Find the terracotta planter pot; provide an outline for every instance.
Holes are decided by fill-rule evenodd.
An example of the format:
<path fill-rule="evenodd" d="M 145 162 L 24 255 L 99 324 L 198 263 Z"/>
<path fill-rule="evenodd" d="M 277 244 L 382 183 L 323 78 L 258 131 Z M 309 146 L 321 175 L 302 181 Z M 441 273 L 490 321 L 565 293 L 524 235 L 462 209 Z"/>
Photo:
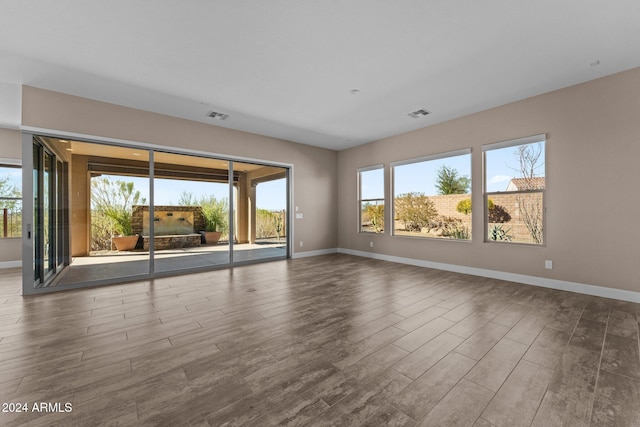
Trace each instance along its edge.
<path fill-rule="evenodd" d="M 215 231 L 215 232 L 204 231 L 200 233 L 203 235 L 204 239 L 204 243 L 209 245 L 213 244 L 217 244 L 220 238 L 222 233 L 220 232 Z"/>
<path fill-rule="evenodd" d="M 133 236 L 122 236 L 112 237 L 112 241 L 118 251 L 129 251 L 135 249 L 139 238 L 138 234 Z"/>

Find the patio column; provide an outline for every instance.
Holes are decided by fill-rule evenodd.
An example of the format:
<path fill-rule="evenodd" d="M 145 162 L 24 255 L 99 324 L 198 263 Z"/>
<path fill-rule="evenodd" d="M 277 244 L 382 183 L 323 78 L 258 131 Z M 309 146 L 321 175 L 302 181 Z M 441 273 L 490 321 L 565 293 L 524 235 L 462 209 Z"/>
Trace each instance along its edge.
<path fill-rule="evenodd" d="M 246 173 L 241 173 L 239 176 L 238 187 L 237 185 L 238 192 L 237 209 L 236 218 L 237 222 L 236 227 L 236 236 L 239 244 L 250 242 L 251 230 L 250 213 L 253 208 L 252 206 L 251 191 L 251 187 Z"/>
<path fill-rule="evenodd" d="M 77 257 L 89 256 L 91 244 L 91 219 L 90 215 L 91 209 L 90 175 L 88 169 L 88 157 L 81 155 L 73 155 L 70 163 L 70 180 L 69 197 L 71 206 L 70 213 L 71 241 L 71 255 Z"/>
<path fill-rule="evenodd" d="M 249 203 L 250 207 L 249 211 L 250 231 L 249 241 L 251 244 L 255 244 L 256 240 L 256 184 L 252 184 L 248 187 L 250 188 L 249 193 Z"/>

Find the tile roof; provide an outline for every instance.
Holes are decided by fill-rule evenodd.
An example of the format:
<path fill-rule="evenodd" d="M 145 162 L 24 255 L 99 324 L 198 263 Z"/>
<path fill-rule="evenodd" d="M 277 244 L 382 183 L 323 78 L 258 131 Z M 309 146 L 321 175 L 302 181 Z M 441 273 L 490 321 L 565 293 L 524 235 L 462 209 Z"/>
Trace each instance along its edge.
<path fill-rule="evenodd" d="M 534 177 L 532 178 L 515 178 L 511 179 L 507 188 L 508 191 L 536 190 L 545 188 L 545 177 Z"/>

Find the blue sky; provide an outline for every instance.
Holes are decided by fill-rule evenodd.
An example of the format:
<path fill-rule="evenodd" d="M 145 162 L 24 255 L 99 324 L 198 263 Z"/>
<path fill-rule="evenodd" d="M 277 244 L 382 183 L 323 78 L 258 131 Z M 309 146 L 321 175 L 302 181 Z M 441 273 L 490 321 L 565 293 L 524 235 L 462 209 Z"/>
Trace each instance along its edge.
<path fill-rule="evenodd" d="M 394 167 L 394 193 L 397 195 L 413 192 L 423 193 L 428 196 L 438 195 L 438 191 L 436 185 L 437 172 L 443 165 L 457 170 L 459 177 L 471 178 L 471 155 L 466 154 L 458 156 L 398 166 Z"/>
<path fill-rule="evenodd" d="M 456 169 L 459 176 L 471 177 L 471 159 L 470 154 L 398 166 L 394 168 L 394 191 L 396 195 L 412 192 L 424 193 L 428 196 L 437 194 L 436 181 L 438 169 L 443 165 Z M 505 191 L 507 186 L 512 178 L 520 177 L 518 160 L 516 156 L 516 147 L 508 147 L 508 148 L 486 151 L 486 158 L 487 192 Z M 361 183 L 362 199 L 368 199 L 383 198 L 383 168 L 370 171 L 363 172 L 361 176 Z M 542 165 L 544 164 L 545 152 L 545 145 L 541 144 L 542 153 L 541 158 Z M 544 167 L 540 167 L 540 176 L 544 175 Z"/>
<path fill-rule="evenodd" d="M 177 204 L 183 191 L 191 192 L 196 200 L 202 195 L 212 194 L 218 199 L 228 198 L 228 184 L 164 179 L 155 179 L 155 205 L 168 205 Z M 258 184 L 256 192 L 256 202 L 257 208 L 271 210 L 281 210 L 286 208 L 286 180 L 285 178 Z M 124 176 L 114 176 L 102 175 L 113 180 L 123 180 L 127 182 L 134 182 L 135 189 L 140 191 L 141 195 L 149 202 L 149 182 L 148 178 L 144 178 Z"/>
<path fill-rule="evenodd" d="M 500 149 L 486 151 L 486 160 L 487 192 L 505 191 L 507 186 L 512 178 L 523 177 L 519 170 L 519 161 L 516 155 L 517 151 L 517 147 L 509 147 Z M 540 161 L 539 176 L 544 176 L 545 144 L 540 144 L 541 152 Z"/>
<path fill-rule="evenodd" d="M 423 192 L 428 195 L 436 195 L 435 179 L 437 170 L 444 164 L 455 168 L 461 176 L 471 176 L 471 167 L 468 155 L 465 155 L 396 167 L 395 172 L 395 194 L 411 192 Z M 156 179 L 156 205 L 177 203 L 183 190 L 191 192 L 197 197 L 203 194 L 214 194 L 217 199 L 228 197 L 228 188 L 226 184 L 174 180 Z M 504 191 L 512 178 L 518 176 L 518 163 L 515 155 L 516 147 L 486 151 L 487 181 L 487 192 Z M 259 184 L 257 188 L 257 208 L 275 210 L 286 209 L 286 179 L 280 179 L 273 181 Z M 384 198 L 379 190 L 383 188 L 383 170 L 379 169 L 362 173 L 362 193 L 364 199 Z M 21 169 L 1 167 L 0 177 L 9 177 L 11 183 L 21 187 Z M 122 179 L 134 182 L 136 188 L 148 199 L 148 178 L 114 177 L 114 179 Z M 541 159 L 544 159 L 545 147 L 543 143 Z"/>

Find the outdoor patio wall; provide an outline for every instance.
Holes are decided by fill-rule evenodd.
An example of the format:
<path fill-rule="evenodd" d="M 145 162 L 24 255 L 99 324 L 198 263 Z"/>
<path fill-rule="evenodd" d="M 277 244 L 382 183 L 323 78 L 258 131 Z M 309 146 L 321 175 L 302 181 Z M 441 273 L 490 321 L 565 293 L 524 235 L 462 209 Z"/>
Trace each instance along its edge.
<path fill-rule="evenodd" d="M 0 158 L 21 160 L 21 139 L 20 132 L 16 130 L 0 128 Z M 21 260 L 21 253 L 22 240 L 18 238 L 14 238 L 8 239 L 0 238 L 0 268 L 7 267 L 16 267 Z"/>
<path fill-rule="evenodd" d="M 339 247 L 350 250 L 533 276 L 640 292 L 640 276 L 637 269 L 640 237 L 640 199 L 637 195 L 640 174 L 640 67 L 631 70 L 563 89 L 343 151 L 338 155 L 339 193 Z M 542 133 L 547 133 L 546 183 L 547 189 L 546 245 L 542 247 L 509 244 L 483 243 L 482 232 L 474 233 L 472 242 L 432 240 L 358 233 L 357 168 L 384 163 L 387 192 L 390 187 L 390 162 L 466 148 L 472 148 L 472 177 L 474 190 L 482 188 L 482 145 Z M 476 214 L 472 218 L 474 231 L 483 229 L 483 216 Z M 482 206 L 482 191 L 473 191 L 473 206 Z M 553 260 L 553 270 L 544 269 L 544 260 Z M 437 117 L 437 108 L 433 106 L 433 117 Z"/>
<path fill-rule="evenodd" d="M 298 212 L 304 213 L 303 219 L 295 219 L 293 248 L 295 252 L 329 250 L 337 248 L 337 152 L 292 142 L 191 121 L 31 87 L 23 86 L 22 125 L 56 131 L 63 131 L 114 139 L 118 139 L 216 154 L 283 163 L 294 165 L 292 207 L 298 206 Z M 304 241 L 304 248 L 299 247 L 299 241 Z"/>

